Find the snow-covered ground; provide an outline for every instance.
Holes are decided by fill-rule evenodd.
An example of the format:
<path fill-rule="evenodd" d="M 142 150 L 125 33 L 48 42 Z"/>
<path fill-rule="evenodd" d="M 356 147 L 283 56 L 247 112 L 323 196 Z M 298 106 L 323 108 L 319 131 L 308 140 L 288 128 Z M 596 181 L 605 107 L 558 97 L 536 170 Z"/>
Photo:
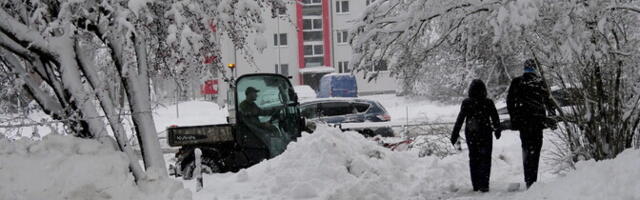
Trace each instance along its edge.
<path fill-rule="evenodd" d="M 502 138 L 494 141 L 491 178 L 491 191 L 487 193 L 472 192 L 469 175 L 468 159 L 466 149 L 447 157 L 419 157 L 416 150 L 398 152 L 389 150 L 354 132 L 341 132 L 334 128 L 321 126 L 314 134 L 305 134 L 281 155 L 236 173 L 213 174 L 204 176 L 204 189 L 195 193 L 195 182 L 176 179 L 192 192 L 193 199 L 410 199 L 621 199 L 640 199 L 640 169 L 640 150 L 628 150 L 613 160 L 599 162 L 585 161 L 579 163 L 576 170 L 563 175 L 554 174 L 555 169 L 544 157 L 541 163 L 538 183 L 528 190 L 524 190 L 520 144 L 517 132 L 505 131 Z M 25 140 L 11 141 L 0 138 L 0 199 L 60 199 L 64 198 L 107 199 L 170 199 L 169 193 L 176 194 L 175 198 L 188 198 L 188 194 L 178 189 L 179 185 L 167 180 L 158 183 L 153 187 L 145 186 L 135 187 L 126 167 L 126 159 L 122 154 L 94 141 L 53 135 L 38 142 Z M 389 112 L 393 121 L 417 121 L 452 121 L 458 113 L 459 105 L 441 105 L 424 100 L 414 99 L 409 100 L 391 95 L 366 96 L 381 102 Z M 174 105 L 155 109 L 156 126 L 161 133 L 169 125 L 193 125 L 225 122 L 226 110 L 219 108 L 213 103 L 198 101 L 179 104 L 179 118 Z M 542 155 L 548 155 L 552 145 L 549 141 L 554 133 L 546 132 Z M 508 188 L 515 183 L 520 183 L 520 189 L 511 193 Z M 171 154 L 166 154 L 167 162 L 171 163 Z"/>
<path fill-rule="evenodd" d="M 191 199 L 191 193 L 183 188 L 180 182 L 169 179 L 160 179 L 152 173 L 148 173 L 151 181 L 147 182 L 134 183 L 133 177 L 128 168 L 128 160 L 124 153 L 115 150 L 113 146 L 103 144 L 98 141 L 54 134 L 50 134 L 41 140 L 32 140 L 25 138 L 11 142 L 6 138 L 0 138 L 0 199 L 7 200 L 69 199 L 90 199 L 94 200 L 103 199 L 134 200 L 177 199 Z"/>

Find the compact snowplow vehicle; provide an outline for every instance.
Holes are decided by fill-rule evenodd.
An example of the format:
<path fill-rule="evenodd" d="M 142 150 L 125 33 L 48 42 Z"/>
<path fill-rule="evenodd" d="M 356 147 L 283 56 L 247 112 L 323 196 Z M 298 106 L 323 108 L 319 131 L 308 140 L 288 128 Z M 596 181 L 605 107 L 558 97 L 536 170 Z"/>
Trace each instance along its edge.
<path fill-rule="evenodd" d="M 208 173 L 235 171 L 254 165 L 263 160 L 275 157 L 283 152 L 288 144 L 300 137 L 301 131 L 306 129 L 305 119 L 301 117 L 297 95 L 287 77 L 277 74 L 250 74 L 241 76 L 234 81 L 228 81 L 230 85 L 228 96 L 228 102 L 229 116 L 227 124 L 196 126 L 172 127 L 167 128 L 169 146 L 181 146 L 176 155 L 176 163 L 170 167 L 170 174 L 177 176 L 181 176 L 185 179 L 192 179 L 195 164 L 194 150 L 199 147 L 202 152 L 202 164 L 203 172 Z"/>

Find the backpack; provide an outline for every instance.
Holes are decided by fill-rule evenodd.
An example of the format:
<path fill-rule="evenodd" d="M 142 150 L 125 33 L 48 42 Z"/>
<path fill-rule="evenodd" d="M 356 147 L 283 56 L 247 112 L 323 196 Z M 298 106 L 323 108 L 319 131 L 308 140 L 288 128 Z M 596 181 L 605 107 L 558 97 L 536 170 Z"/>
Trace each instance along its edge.
<path fill-rule="evenodd" d="M 483 101 L 475 101 L 477 102 L 473 102 L 471 109 L 474 110 L 468 114 L 466 121 L 466 130 L 469 131 L 474 132 L 481 131 L 486 128 L 487 124 L 483 125 L 482 123 L 487 121 L 489 117 L 487 114 L 485 108 L 484 110 L 485 102 Z"/>

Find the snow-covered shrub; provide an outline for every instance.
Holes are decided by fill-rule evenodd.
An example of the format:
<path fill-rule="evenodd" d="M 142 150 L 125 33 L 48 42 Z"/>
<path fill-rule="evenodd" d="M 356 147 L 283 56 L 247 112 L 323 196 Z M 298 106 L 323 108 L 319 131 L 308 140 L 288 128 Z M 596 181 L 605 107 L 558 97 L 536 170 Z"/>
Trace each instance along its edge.
<path fill-rule="evenodd" d="M 12 88 L 23 88 L 52 119 L 64 123 L 69 132 L 79 137 L 94 138 L 107 138 L 108 127 L 118 142 L 120 150 L 126 153 L 130 161 L 130 168 L 137 180 L 147 177 L 137 163 L 136 155 L 128 145 L 128 140 L 122 121 L 123 111 L 127 111 L 132 120 L 134 133 L 141 147 L 146 170 L 156 168 L 164 173 L 165 164 L 161 154 L 151 110 L 151 86 L 153 77 L 178 77 L 174 80 L 179 82 L 186 77 L 205 71 L 205 58 L 217 69 L 221 68 L 219 39 L 221 34 L 227 34 L 239 50 L 246 46 L 246 37 L 252 31 L 259 32 L 265 30 L 259 25 L 262 21 L 262 9 L 266 7 L 283 7 L 282 0 L 249 0 L 245 1 L 225 0 L 212 1 L 204 0 L 137 1 L 131 0 L 43 1 L 0 0 L 0 55 L 3 72 L 15 75 Z M 271 13 L 275 17 L 277 10 L 272 8 Z"/>

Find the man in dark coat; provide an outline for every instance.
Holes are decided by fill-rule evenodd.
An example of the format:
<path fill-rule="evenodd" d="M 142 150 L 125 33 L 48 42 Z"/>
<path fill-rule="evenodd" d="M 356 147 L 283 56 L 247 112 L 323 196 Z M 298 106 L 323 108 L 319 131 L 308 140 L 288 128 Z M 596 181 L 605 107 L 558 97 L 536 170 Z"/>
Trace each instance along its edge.
<path fill-rule="evenodd" d="M 507 108 L 511 119 L 512 129 L 519 130 L 523 155 L 523 161 L 525 182 L 528 189 L 537 179 L 537 175 L 540 153 L 543 139 L 543 135 L 542 131 L 545 127 L 545 123 L 547 120 L 546 110 L 553 114 L 553 104 L 550 98 L 550 94 L 544 81 L 538 73 L 539 67 L 535 60 L 529 59 L 524 64 L 524 71 L 523 75 L 513 79 L 509 88 L 507 98 Z"/>
<path fill-rule="evenodd" d="M 492 132 L 495 131 L 495 137 L 500 139 L 500 124 L 499 117 L 494 104 L 492 100 L 487 98 L 487 93 L 485 84 L 481 80 L 477 79 L 472 81 L 468 92 L 469 98 L 466 98 L 462 103 L 459 115 L 458 115 L 451 137 L 451 143 L 455 145 L 459 137 L 459 132 L 464 121 L 466 121 L 465 130 L 465 136 L 469 151 L 470 166 L 471 178 L 474 191 L 489 192 L 489 183 L 491 163 L 492 143 Z"/>

